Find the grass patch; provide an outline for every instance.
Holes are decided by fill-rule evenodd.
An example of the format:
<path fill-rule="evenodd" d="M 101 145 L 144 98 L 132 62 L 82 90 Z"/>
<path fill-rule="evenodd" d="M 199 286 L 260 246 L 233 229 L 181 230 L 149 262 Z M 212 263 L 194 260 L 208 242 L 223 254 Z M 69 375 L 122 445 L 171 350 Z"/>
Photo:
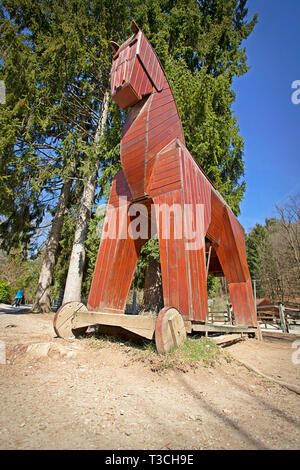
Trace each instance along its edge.
<path fill-rule="evenodd" d="M 123 341 L 116 337 L 94 335 L 86 341 L 93 347 L 100 349 L 110 347 L 110 348 L 122 350 L 127 353 L 130 362 L 141 362 L 155 372 L 161 372 L 170 369 L 176 369 L 185 372 L 191 369 L 201 366 L 208 367 L 212 367 L 220 360 L 222 353 L 219 347 L 207 338 L 194 338 L 188 337 L 183 345 L 170 351 L 165 354 L 158 354 L 154 342 L 146 342 L 140 345 L 129 341 Z"/>
<path fill-rule="evenodd" d="M 217 345 L 205 338 L 197 339 L 188 338 L 182 346 L 175 348 L 166 354 L 156 354 L 156 358 L 152 368 L 156 370 L 172 369 L 179 369 L 186 372 L 188 369 L 197 367 L 200 365 L 207 367 L 213 367 L 220 358 L 220 350 Z"/>

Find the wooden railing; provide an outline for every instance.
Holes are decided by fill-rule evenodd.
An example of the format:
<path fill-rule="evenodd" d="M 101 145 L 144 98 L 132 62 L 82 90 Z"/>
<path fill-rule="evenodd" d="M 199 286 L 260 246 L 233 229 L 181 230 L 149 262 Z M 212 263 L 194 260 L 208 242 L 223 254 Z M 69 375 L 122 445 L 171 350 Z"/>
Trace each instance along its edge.
<path fill-rule="evenodd" d="M 274 326 L 280 329 L 284 332 L 289 332 L 290 326 L 300 325 L 300 309 L 286 306 L 282 304 L 271 304 L 269 305 L 265 305 L 257 306 L 257 313 L 258 321 L 265 325 L 266 328 L 268 324 L 269 325 Z"/>

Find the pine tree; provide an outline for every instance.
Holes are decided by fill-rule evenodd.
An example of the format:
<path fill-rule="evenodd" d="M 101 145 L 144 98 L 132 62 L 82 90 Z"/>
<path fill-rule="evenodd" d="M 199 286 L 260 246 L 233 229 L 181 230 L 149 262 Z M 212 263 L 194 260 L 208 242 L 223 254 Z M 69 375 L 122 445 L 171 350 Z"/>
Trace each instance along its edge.
<path fill-rule="evenodd" d="M 84 256 L 84 243 L 93 202 L 98 169 L 101 159 L 103 168 L 110 163 L 109 158 L 101 153 L 100 136 L 104 137 L 108 104 L 108 82 L 111 58 L 111 52 L 108 44 L 111 29 L 117 34 L 123 19 L 122 12 L 127 9 L 120 0 L 87 2 L 70 0 L 61 4 L 43 0 L 41 2 L 27 1 L 20 2 L 10 1 L 5 2 L 2 10 L 4 37 L 11 28 L 15 28 L 19 43 L 29 51 L 32 60 L 23 64 L 23 68 L 30 76 L 29 83 L 33 92 L 30 109 L 34 109 L 29 115 L 31 144 L 39 150 L 33 154 L 37 160 L 37 167 L 40 171 L 40 152 L 51 149 L 47 156 L 53 171 L 49 173 L 58 185 L 55 197 L 58 202 L 48 245 L 44 257 L 44 263 L 37 293 L 36 308 L 46 309 L 49 302 L 49 287 L 51 283 L 55 257 L 62 226 L 60 214 L 62 210 L 60 194 L 65 194 L 66 187 L 70 187 L 69 176 L 75 160 L 76 172 L 75 177 L 84 179 L 82 202 L 79 214 L 74 246 L 78 249 L 78 241 L 81 241 L 81 252 L 75 258 L 75 263 Z M 37 207 L 43 216 L 40 195 L 44 190 L 54 192 L 43 184 L 39 174 L 39 181 L 34 182 L 38 187 Z M 67 160 L 63 157 L 71 141 L 73 146 L 72 158 Z M 41 297 L 45 291 L 47 285 L 46 302 L 41 306 Z M 8 69 L 8 59 L 4 65 L 4 70 Z M 72 269 L 74 259 L 71 257 L 70 269 Z M 14 174 L 19 173 L 16 166 Z M 23 148 L 25 139 L 22 135 Z"/>

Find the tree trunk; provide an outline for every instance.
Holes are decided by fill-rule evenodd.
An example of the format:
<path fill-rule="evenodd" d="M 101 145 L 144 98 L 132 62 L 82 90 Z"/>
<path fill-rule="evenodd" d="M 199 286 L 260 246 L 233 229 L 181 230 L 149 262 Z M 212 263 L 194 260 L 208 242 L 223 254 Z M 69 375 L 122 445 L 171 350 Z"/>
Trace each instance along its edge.
<path fill-rule="evenodd" d="M 143 310 L 146 312 L 150 312 L 159 313 L 164 304 L 163 299 L 162 282 L 160 265 L 158 261 L 151 257 L 150 258 L 145 277 L 145 281 L 143 299 Z"/>
<path fill-rule="evenodd" d="M 95 188 L 99 164 L 98 162 L 88 178 L 84 186 L 83 194 L 79 210 L 78 219 L 75 232 L 74 241 L 71 254 L 69 267 L 66 282 L 63 303 L 71 301 L 81 301 L 81 290 L 85 259 L 85 242 L 87 237 L 88 227 L 91 215 L 94 200 Z M 101 115 L 98 124 L 94 139 L 95 145 L 98 145 L 100 140 L 104 133 L 108 114 L 109 96 L 109 91 L 106 89 L 103 100 L 103 105 Z"/>
<path fill-rule="evenodd" d="M 50 312 L 50 289 L 52 281 L 56 255 L 64 219 L 65 212 L 69 200 L 72 183 L 72 179 L 68 178 L 64 183 L 62 187 L 53 221 L 41 268 L 37 290 L 34 304 L 32 310 L 35 312 Z"/>

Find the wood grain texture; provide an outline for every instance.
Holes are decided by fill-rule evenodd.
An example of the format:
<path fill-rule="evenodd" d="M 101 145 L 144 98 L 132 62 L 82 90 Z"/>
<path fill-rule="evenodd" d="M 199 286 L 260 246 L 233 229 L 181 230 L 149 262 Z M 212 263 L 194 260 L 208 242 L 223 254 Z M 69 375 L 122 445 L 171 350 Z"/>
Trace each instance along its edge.
<path fill-rule="evenodd" d="M 85 305 L 80 302 L 75 301 L 73 302 L 68 302 L 62 305 L 57 311 L 54 317 L 53 326 L 56 333 L 58 337 L 69 340 L 75 337 L 77 331 L 77 335 L 83 333 L 83 331 L 87 325 L 83 325 L 83 328 L 79 328 L 79 325 L 76 324 L 76 317 L 79 312 L 86 312 L 88 311 Z"/>
<path fill-rule="evenodd" d="M 155 329 L 155 340 L 157 351 L 162 354 L 169 352 L 172 348 L 180 346 L 185 343 L 186 337 L 186 329 L 181 315 L 175 308 L 171 307 L 164 307 L 160 312 L 157 319 Z"/>

